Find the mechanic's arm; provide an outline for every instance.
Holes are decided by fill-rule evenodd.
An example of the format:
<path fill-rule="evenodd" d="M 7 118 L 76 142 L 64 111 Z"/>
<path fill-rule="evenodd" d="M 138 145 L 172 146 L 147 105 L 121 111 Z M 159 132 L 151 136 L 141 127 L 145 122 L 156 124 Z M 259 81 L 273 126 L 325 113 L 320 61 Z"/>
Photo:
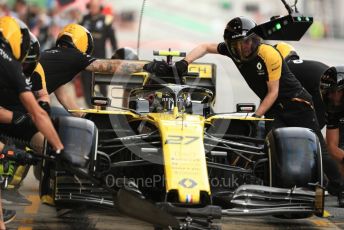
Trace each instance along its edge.
<path fill-rule="evenodd" d="M 13 116 L 13 112 L 1 107 L 0 110 L 0 123 L 3 124 L 11 124 Z"/>
<path fill-rule="evenodd" d="M 46 89 L 40 89 L 42 90 L 35 91 L 33 92 L 37 100 L 37 101 L 41 101 L 49 103 L 50 106 L 51 103 L 50 98 L 48 93 Z"/>
<path fill-rule="evenodd" d="M 149 62 L 145 61 L 125 60 L 103 59 L 97 59 L 85 68 L 85 70 L 93 72 L 112 73 L 123 76 L 130 75 L 136 72 L 140 72 L 144 71 L 143 66 Z"/>
<path fill-rule="evenodd" d="M 62 85 L 54 91 L 56 97 L 61 104 L 67 111 L 70 110 L 79 110 L 80 108 L 74 100 L 70 97 L 65 88 L 65 85 Z M 83 117 L 84 115 L 84 113 L 71 113 L 75 116 L 79 117 Z"/>
<path fill-rule="evenodd" d="M 278 96 L 279 88 L 279 80 L 273 80 L 275 81 L 271 81 L 267 82 L 268 91 L 267 94 L 259 106 L 255 113 L 256 115 L 261 116 L 262 116 L 269 110 L 276 100 Z"/>
<path fill-rule="evenodd" d="M 344 155 L 344 149 L 343 151 L 340 147 L 339 149 L 339 137 L 340 135 L 339 128 L 331 129 L 326 128 L 326 140 L 328 149 L 331 156 L 335 159 L 341 162 L 343 161 Z"/>
<path fill-rule="evenodd" d="M 278 96 L 279 92 L 279 81 L 281 77 L 282 73 L 282 67 L 283 61 L 281 55 L 273 48 L 269 46 L 263 46 L 260 50 L 260 56 L 262 59 L 264 64 L 267 71 L 266 75 L 267 79 L 266 83 L 267 85 L 267 93 L 263 100 L 259 106 L 255 114 L 259 116 L 262 116 L 269 110 L 276 100 Z"/>
<path fill-rule="evenodd" d="M 218 46 L 218 44 L 212 43 L 203 43 L 194 48 L 192 51 L 190 51 L 184 59 L 185 60 L 189 63 L 189 64 L 198 59 L 202 57 L 206 54 L 210 53 L 214 54 L 218 54 L 217 48 Z"/>
<path fill-rule="evenodd" d="M 0 202 L 0 230 L 6 230 L 6 227 L 3 220 L 2 202 Z M 1 192 L 0 194 L 0 200 L 1 198 Z"/>
<path fill-rule="evenodd" d="M 22 103 L 28 112 L 31 116 L 32 120 L 36 126 L 39 131 L 46 137 L 48 141 L 52 146 L 55 151 L 63 149 L 63 145 L 48 115 L 39 105 L 36 100 L 32 92 L 25 91 L 27 92 L 20 93 L 19 97 Z"/>

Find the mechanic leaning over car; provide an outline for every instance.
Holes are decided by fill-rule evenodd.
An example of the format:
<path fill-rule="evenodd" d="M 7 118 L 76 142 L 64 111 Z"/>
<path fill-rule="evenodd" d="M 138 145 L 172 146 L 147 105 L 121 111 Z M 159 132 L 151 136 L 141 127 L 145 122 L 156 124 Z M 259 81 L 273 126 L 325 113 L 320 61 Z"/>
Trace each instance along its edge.
<path fill-rule="evenodd" d="M 311 95 L 305 90 L 289 69 L 286 63 L 279 52 L 272 46 L 262 43 L 261 38 L 251 31 L 257 24 L 252 20 L 245 17 L 236 17 L 228 22 L 224 31 L 224 42 L 218 44 L 208 43 L 202 44 L 193 49 L 183 60 L 176 62 L 172 69 L 175 69 L 179 76 L 187 72 L 189 64 L 208 53 L 219 54 L 226 56 L 232 59 L 248 85 L 261 100 L 261 103 L 253 116 L 258 118 L 264 115 L 275 118 L 272 124 L 273 128 L 286 127 L 303 127 L 313 129 L 318 136 L 322 147 L 323 167 L 326 174 L 330 181 L 328 187 L 329 192 L 337 196 L 344 187 L 344 181 L 341 175 L 337 164 L 327 153 L 326 145 L 322 136 L 313 107 Z M 170 72 L 169 66 L 165 62 L 154 61 L 144 66 L 144 70 L 161 75 Z"/>
<path fill-rule="evenodd" d="M 94 72 L 108 70 L 110 73 L 116 60 L 95 59 L 95 58 L 91 56 L 93 49 L 93 39 L 91 34 L 87 29 L 80 25 L 76 24 L 70 24 L 65 26 L 58 35 L 56 42 L 56 47 L 43 51 L 40 57 L 40 63 L 45 74 L 46 89 L 48 94 L 55 93 L 59 101 L 67 110 L 74 109 L 78 109 L 75 103 L 68 99 L 65 94 L 63 88 L 64 85 L 72 80 L 80 71 L 85 70 Z M 53 190 L 49 187 L 51 183 L 41 183 L 45 185 L 41 187 L 41 197 L 49 194 Z M 128 73 L 142 71 L 142 65 L 131 68 L 123 67 Z M 47 182 L 49 181 L 49 174 L 45 171 L 43 180 Z M 49 169 L 49 166 L 44 168 Z M 51 204 L 51 202 L 46 202 Z"/>
<path fill-rule="evenodd" d="M 30 37 L 28 28 L 24 23 L 17 19 L 8 16 L 0 17 L 0 106 L 4 107 L 11 106 L 13 102 L 19 99 L 29 113 L 33 122 L 44 135 L 52 146 L 54 150 L 58 153 L 64 148 L 54 128 L 48 115 L 39 105 L 35 99 L 30 87 L 26 82 L 24 74 L 23 75 L 21 64 L 25 59 L 28 53 L 30 45 Z M 20 120 L 18 114 L 10 111 L 4 110 L 5 111 L 0 117 L 1 122 L 14 125 L 14 129 L 18 130 L 23 135 L 19 138 L 27 138 L 32 144 L 34 146 L 43 139 L 43 138 L 38 135 L 28 136 L 26 132 L 31 133 L 31 130 L 27 130 L 25 126 L 20 126 Z M 1 147 L 2 154 L 6 155 L 9 148 L 6 145 Z M 6 130 L 0 129 L 0 133 L 7 135 Z M 12 152 L 17 150 L 11 149 Z"/>
<path fill-rule="evenodd" d="M 143 64 L 140 65 L 120 64 L 120 60 L 102 59 L 97 59 L 91 56 L 93 49 L 93 39 L 91 34 L 87 29 L 80 25 L 76 24 L 69 24 L 61 30 L 56 41 L 56 47 L 46 50 L 41 53 L 40 62 L 45 73 L 46 87 L 49 94 L 57 91 L 65 84 L 71 81 L 79 72 L 84 70 L 92 72 L 112 72 L 119 71 L 123 73 L 130 74 L 134 72 L 141 72 L 142 70 Z M 64 95 L 56 95 L 61 103 L 67 110 L 76 108 L 63 100 L 59 99 L 59 97 Z"/>
<path fill-rule="evenodd" d="M 314 108 L 318 121 L 320 129 L 322 129 L 325 125 L 325 109 L 322 101 L 321 96 L 319 89 L 320 83 L 320 79 L 323 74 L 329 67 L 329 66 L 321 62 L 312 60 L 307 60 L 301 59 L 296 51 L 293 46 L 284 42 L 281 42 L 274 45 L 275 48 L 279 51 L 286 62 L 290 70 L 300 82 L 303 87 L 311 94 L 313 102 Z"/>
<path fill-rule="evenodd" d="M 342 170 L 344 169 L 344 66 L 336 66 L 330 68 L 321 76 L 320 85 L 320 90 L 325 107 L 326 113 L 326 141 L 329 151 L 334 159 L 339 163 Z M 344 208 L 344 193 L 343 191 L 338 195 L 340 206 Z"/>

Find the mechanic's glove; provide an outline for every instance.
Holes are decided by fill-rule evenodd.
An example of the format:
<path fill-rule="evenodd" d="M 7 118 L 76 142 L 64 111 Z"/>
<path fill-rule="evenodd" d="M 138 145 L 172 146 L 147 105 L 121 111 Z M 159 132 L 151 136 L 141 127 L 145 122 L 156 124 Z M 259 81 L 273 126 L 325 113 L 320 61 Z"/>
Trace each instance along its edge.
<path fill-rule="evenodd" d="M 260 118 L 263 116 L 260 116 L 254 113 L 254 115 L 253 113 L 251 117 Z"/>
<path fill-rule="evenodd" d="M 35 164 L 40 160 L 23 150 L 17 148 L 13 146 L 5 145 L 2 150 L 0 155 L 0 159 L 5 160 L 15 161 L 17 163 L 21 165 L 25 165 L 30 164 L 28 165 Z"/>
<path fill-rule="evenodd" d="M 172 67 L 168 65 L 165 61 L 160 61 L 154 60 L 154 61 L 144 65 L 143 68 L 145 70 L 148 72 L 153 73 L 157 76 L 164 76 L 173 74 Z"/>
<path fill-rule="evenodd" d="M 26 113 L 19 111 L 13 111 L 13 115 L 12 119 L 11 124 L 18 126 L 23 126 L 21 125 L 30 126 L 34 126 L 34 125 L 30 116 L 28 113 Z"/>
<path fill-rule="evenodd" d="M 46 111 L 49 116 L 50 116 L 51 112 L 51 109 L 49 103 L 44 101 L 39 101 L 38 103 L 42 109 Z"/>
<path fill-rule="evenodd" d="M 187 74 L 188 70 L 188 67 L 189 63 L 184 59 L 181 60 L 176 62 L 175 61 L 175 66 L 177 70 L 179 77 L 181 77 L 186 74 Z"/>

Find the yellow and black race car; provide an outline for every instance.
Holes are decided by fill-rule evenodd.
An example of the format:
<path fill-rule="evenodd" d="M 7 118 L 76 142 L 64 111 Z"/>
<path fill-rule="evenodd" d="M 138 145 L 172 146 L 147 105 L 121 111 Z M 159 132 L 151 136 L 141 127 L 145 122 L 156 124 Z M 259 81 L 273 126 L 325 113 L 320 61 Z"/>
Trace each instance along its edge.
<path fill-rule="evenodd" d="M 146 73 L 139 73 L 122 77 L 99 73 L 94 73 L 93 84 L 108 84 L 111 89 L 113 102 L 123 97 L 116 105 L 112 105 L 109 98 L 93 97 L 96 109 L 80 111 L 87 113 L 86 119 L 71 117 L 60 117 L 57 121 L 57 129 L 65 147 L 54 167 L 53 186 L 54 200 L 57 208 L 75 207 L 79 204 L 99 205 L 116 208 L 126 214 L 151 223 L 157 229 L 170 227 L 174 229 L 220 229 L 220 225 L 214 223 L 223 216 L 252 215 L 272 215 L 288 218 L 302 218 L 323 213 L 324 202 L 320 145 L 315 134 L 310 130 L 303 128 L 281 128 L 269 133 L 265 139 L 258 139 L 256 122 L 263 119 L 250 117 L 250 112 L 255 112 L 250 105 L 238 106 L 240 111 L 227 114 L 215 114 L 212 109 L 215 96 L 215 75 L 216 68 L 215 64 L 197 63 L 189 66 L 189 74 L 183 78 L 184 84 L 175 84 L 172 76 L 166 76 L 163 82 L 158 80 L 152 81 L 154 77 Z M 182 55 L 177 52 L 166 51 L 159 54 L 170 56 Z"/>

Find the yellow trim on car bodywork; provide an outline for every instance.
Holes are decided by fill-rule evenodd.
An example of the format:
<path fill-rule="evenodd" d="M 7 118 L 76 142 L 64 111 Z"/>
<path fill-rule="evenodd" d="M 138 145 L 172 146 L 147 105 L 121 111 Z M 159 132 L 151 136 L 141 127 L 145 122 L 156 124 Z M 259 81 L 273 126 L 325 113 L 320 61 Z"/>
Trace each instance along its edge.
<path fill-rule="evenodd" d="M 182 53 L 183 52 L 177 51 L 172 51 L 164 50 L 161 50 L 157 51 L 157 56 L 175 56 L 180 57 Z"/>
<path fill-rule="evenodd" d="M 212 64 L 205 64 L 197 63 L 193 63 L 188 65 L 188 72 L 195 73 L 199 73 L 199 78 L 213 78 L 214 73 L 213 72 L 213 68 Z"/>
<path fill-rule="evenodd" d="M 68 110 L 68 112 L 73 113 L 85 113 L 100 114 L 117 115 L 129 115 L 133 118 L 138 118 L 141 116 L 130 111 L 120 110 L 115 110 L 117 111 L 111 110 L 106 110 L 88 109 L 80 109 L 78 110 Z"/>
<path fill-rule="evenodd" d="M 160 132 L 163 151 L 163 158 L 165 170 L 166 188 L 166 193 L 175 190 L 178 192 L 179 202 L 184 203 L 195 204 L 200 203 L 200 196 L 201 192 L 207 192 L 210 196 L 210 188 L 207 169 L 205 152 L 203 140 L 204 128 L 204 117 L 196 115 L 180 114 L 174 111 L 172 114 L 156 113 L 152 113 L 147 115 L 157 126 Z"/>
<path fill-rule="evenodd" d="M 261 118 L 254 117 L 241 115 L 240 116 L 231 114 L 223 114 L 221 115 L 214 115 L 206 119 L 206 122 L 210 122 L 215 119 L 220 119 L 237 120 L 242 120 L 259 121 L 272 121 L 275 119 Z"/>

